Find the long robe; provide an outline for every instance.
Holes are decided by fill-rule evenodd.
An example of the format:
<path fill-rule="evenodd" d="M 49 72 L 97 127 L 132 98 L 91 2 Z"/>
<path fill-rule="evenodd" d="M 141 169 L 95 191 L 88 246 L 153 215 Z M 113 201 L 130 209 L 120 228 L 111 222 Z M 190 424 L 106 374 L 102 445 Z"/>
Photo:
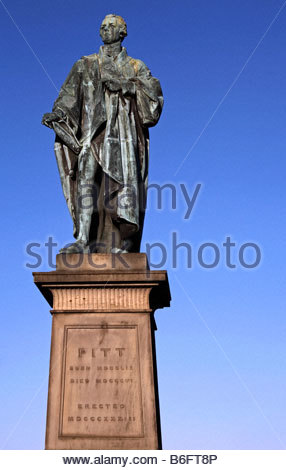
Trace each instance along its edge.
<path fill-rule="evenodd" d="M 52 111 L 61 114 L 63 119 L 54 125 L 56 135 L 55 151 L 63 190 L 74 225 L 74 236 L 78 237 L 79 225 L 78 187 L 80 183 L 77 168 L 77 162 L 84 152 L 88 158 L 95 158 L 109 182 L 107 186 L 109 194 L 105 194 L 105 199 L 113 200 L 114 213 L 112 217 L 124 227 L 123 233 L 126 239 L 141 230 L 144 218 L 148 172 L 149 146 L 149 135 L 148 128 L 155 125 L 158 121 L 162 110 L 163 102 L 162 91 L 159 81 L 151 75 L 150 71 L 142 61 L 134 59 L 128 56 L 124 47 L 115 59 L 107 55 L 101 46 L 99 53 L 83 57 L 75 63 L 61 89 Z M 103 82 L 108 79 L 132 81 L 134 95 L 128 95 L 124 87 L 118 92 L 111 92 L 103 86 Z"/>

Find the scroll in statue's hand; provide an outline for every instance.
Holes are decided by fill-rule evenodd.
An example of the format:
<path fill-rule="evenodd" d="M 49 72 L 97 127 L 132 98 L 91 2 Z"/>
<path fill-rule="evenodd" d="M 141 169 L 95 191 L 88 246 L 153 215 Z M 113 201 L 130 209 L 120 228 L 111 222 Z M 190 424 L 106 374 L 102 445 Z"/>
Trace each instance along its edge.
<path fill-rule="evenodd" d="M 53 113 L 45 113 L 43 116 L 42 120 L 42 124 L 50 128 L 52 128 L 52 122 L 61 120 L 63 118 L 56 113 L 52 112 Z"/>

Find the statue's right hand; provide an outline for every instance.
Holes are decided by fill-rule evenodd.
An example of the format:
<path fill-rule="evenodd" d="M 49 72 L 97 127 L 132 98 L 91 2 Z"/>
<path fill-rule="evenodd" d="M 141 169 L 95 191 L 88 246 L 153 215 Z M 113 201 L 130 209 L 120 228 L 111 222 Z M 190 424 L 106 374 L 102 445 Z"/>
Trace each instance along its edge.
<path fill-rule="evenodd" d="M 52 128 L 52 122 L 60 120 L 62 118 L 59 115 L 53 112 L 49 113 L 45 113 L 43 116 L 42 120 L 42 124 L 50 128 Z"/>

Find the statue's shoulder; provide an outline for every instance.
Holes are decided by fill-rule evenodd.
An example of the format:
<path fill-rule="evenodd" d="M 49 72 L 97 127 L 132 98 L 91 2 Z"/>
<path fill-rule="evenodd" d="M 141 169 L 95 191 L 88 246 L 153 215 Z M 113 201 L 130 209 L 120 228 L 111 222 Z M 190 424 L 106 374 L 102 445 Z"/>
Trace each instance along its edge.
<path fill-rule="evenodd" d="M 82 63 L 86 63 L 87 62 L 89 63 L 98 61 L 98 54 L 96 53 L 92 53 L 94 54 L 86 55 L 81 57 L 80 61 L 82 61 Z"/>
<path fill-rule="evenodd" d="M 85 71 L 87 67 L 96 62 L 97 64 L 98 60 L 98 54 L 94 53 L 94 54 L 83 56 L 74 63 L 72 71 L 76 73 L 81 73 Z"/>
<path fill-rule="evenodd" d="M 86 60 L 86 59 L 89 60 L 96 60 L 98 59 L 98 55 L 97 53 L 93 53 L 93 54 L 82 56 L 81 59 Z"/>
<path fill-rule="evenodd" d="M 148 68 L 147 67 L 143 61 L 139 59 L 131 58 L 133 57 L 128 56 L 128 58 L 129 62 L 134 69 L 136 74 L 141 73 L 139 72 L 143 70 Z"/>

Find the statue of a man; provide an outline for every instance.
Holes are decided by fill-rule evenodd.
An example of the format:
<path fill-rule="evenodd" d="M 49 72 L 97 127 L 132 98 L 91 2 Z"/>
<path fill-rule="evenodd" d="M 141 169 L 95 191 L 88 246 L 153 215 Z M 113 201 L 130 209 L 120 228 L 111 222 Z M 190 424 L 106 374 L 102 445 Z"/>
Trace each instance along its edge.
<path fill-rule="evenodd" d="M 75 63 L 61 89 L 53 108 L 53 112 L 44 115 L 42 123 L 54 130 L 56 134 L 55 151 L 63 190 L 74 225 L 74 235 L 76 242 L 61 251 L 70 253 L 79 252 L 139 252 L 145 211 L 148 169 L 149 143 L 149 128 L 158 122 L 163 107 L 163 98 L 159 81 L 151 75 L 150 71 L 142 61 L 130 58 L 121 43 L 127 35 L 126 22 L 118 15 L 107 15 L 101 25 L 100 34 L 104 44 L 98 53 L 83 57 Z"/>

